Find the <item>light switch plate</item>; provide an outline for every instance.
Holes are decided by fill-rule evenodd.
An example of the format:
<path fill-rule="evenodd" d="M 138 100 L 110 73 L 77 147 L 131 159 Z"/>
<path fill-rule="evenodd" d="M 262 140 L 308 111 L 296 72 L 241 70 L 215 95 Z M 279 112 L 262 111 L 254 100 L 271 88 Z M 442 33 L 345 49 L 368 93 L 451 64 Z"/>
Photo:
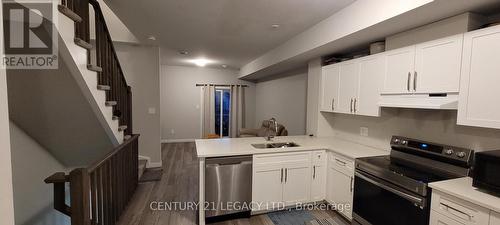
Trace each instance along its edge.
<path fill-rule="evenodd" d="M 156 108 L 152 107 L 151 107 L 149 108 L 148 109 L 148 113 L 151 114 L 156 114 Z"/>
<path fill-rule="evenodd" d="M 364 137 L 368 136 L 368 128 L 366 127 L 360 127 L 360 135 L 362 136 L 366 136 Z"/>

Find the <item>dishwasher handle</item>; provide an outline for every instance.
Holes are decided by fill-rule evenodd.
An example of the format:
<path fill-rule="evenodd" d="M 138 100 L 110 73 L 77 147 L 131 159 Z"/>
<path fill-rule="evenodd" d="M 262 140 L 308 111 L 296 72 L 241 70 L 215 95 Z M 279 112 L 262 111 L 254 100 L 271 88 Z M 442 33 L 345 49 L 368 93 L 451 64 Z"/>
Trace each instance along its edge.
<path fill-rule="evenodd" d="M 248 164 L 252 164 L 252 156 L 235 156 L 233 157 L 221 157 L 211 158 L 207 158 L 205 162 L 207 166 L 212 165 L 229 165 Z"/>

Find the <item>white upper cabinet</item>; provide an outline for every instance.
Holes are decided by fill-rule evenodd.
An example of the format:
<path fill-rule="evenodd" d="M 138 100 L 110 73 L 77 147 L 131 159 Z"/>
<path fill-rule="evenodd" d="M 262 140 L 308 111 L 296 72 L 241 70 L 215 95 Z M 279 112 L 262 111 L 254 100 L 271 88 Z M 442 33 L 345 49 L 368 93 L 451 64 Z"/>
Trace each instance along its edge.
<path fill-rule="evenodd" d="M 486 127 L 500 129 L 500 104 L 498 104 L 498 99 L 500 95 L 500 63 L 499 59 L 500 53 L 500 26 L 496 26 L 467 33 L 464 36 L 464 47 L 460 86 L 458 114 L 457 124 L 464 125 Z"/>
<path fill-rule="evenodd" d="M 386 68 L 382 94 L 410 94 L 415 93 L 419 94 L 436 93 L 457 93 L 459 89 L 460 74 L 462 58 L 463 34 L 461 34 L 415 45 L 390 51 L 385 53 L 385 62 Z"/>
<path fill-rule="evenodd" d="M 355 102 L 357 97 L 359 77 L 359 64 L 357 60 L 350 60 L 352 61 L 345 62 L 340 64 L 339 86 L 338 103 L 338 110 L 334 110 L 337 112 L 346 113 L 355 113 L 356 109 L 355 106 Z"/>
<path fill-rule="evenodd" d="M 415 46 L 411 46 L 403 48 L 390 51 L 385 53 L 385 75 L 383 89 L 383 94 L 404 94 L 412 92 L 412 82 L 411 82 L 414 71 L 415 57 Z"/>
<path fill-rule="evenodd" d="M 335 109 L 338 102 L 338 99 L 339 75 L 340 70 L 338 64 L 332 64 L 334 65 L 329 65 L 322 68 L 321 86 L 320 89 L 321 93 L 320 94 L 321 101 L 320 102 L 320 107 L 321 111 L 326 111 L 331 112 Z"/>
<path fill-rule="evenodd" d="M 357 98 L 356 105 L 356 114 L 360 115 L 371 116 L 380 116 L 380 106 L 379 108 L 378 103 L 380 96 L 380 89 L 382 86 L 382 82 L 385 74 L 384 59 L 381 55 L 372 56 L 363 58 L 359 60 L 359 85 Z"/>
<path fill-rule="evenodd" d="M 412 81 L 411 85 L 415 93 L 451 93 L 459 91 L 460 74 L 462 58 L 463 34 L 453 36 L 416 45 L 415 69 L 413 73 Z"/>

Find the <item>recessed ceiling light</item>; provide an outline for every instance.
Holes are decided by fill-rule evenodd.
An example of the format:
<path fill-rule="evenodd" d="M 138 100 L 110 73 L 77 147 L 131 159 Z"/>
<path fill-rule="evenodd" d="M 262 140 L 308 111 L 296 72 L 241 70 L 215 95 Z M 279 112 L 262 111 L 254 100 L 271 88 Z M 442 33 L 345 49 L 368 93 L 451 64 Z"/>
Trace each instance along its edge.
<path fill-rule="evenodd" d="M 152 35 L 151 34 L 148 38 L 148 40 L 150 40 L 155 41 L 156 39 L 156 37 Z"/>
<path fill-rule="evenodd" d="M 190 53 L 187 51 L 183 50 L 178 52 L 180 53 L 179 54 L 183 55 L 187 55 Z"/>
<path fill-rule="evenodd" d="M 225 68 L 229 67 L 225 64 L 223 64 L 222 66 L 221 64 L 222 68 Z"/>
<path fill-rule="evenodd" d="M 278 24 L 274 24 L 270 26 L 274 29 L 276 29 L 280 27 L 280 25 Z"/>
<path fill-rule="evenodd" d="M 192 63 L 198 66 L 203 67 L 210 63 L 214 63 L 212 62 L 214 61 L 203 58 L 200 58 L 196 59 L 188 60 L 188 62 Z"/>

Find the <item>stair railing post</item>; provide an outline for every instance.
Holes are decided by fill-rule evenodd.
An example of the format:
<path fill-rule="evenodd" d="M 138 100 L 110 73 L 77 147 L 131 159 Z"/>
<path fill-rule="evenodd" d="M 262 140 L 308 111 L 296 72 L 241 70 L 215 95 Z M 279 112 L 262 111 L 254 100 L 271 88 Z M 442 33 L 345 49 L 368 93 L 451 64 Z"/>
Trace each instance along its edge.
<path fill-rule="evenodd" d="M 71 212 L 71 225 L 90 225 L 90 180 L 88 170 L 84 168 L 80 168 L 72 171 L 69 176 L 70 184 L 70 188 Z"/>

